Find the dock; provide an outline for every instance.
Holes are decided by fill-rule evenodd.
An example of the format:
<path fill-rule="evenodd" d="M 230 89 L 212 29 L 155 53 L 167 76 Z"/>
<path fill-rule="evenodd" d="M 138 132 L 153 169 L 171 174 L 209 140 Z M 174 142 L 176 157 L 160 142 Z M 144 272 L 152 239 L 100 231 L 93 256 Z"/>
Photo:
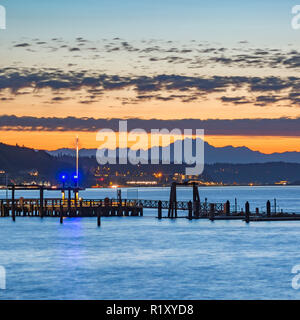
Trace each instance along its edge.
<path fill-rule="evenodd" d="M 42 203 L 37 199 L 21 199 L 14 200 L 11 199 L 7 200 L 0 200 L 0 207 L 1 217 L 15 216 L 42 217 L 59 217 L 61 214 L 64 217 L 95 217 L 99 214 L 106 217 L 113 216 L 143 216 L 143 207 L 138 205 L 133 205 L 133 203 L 127 203 L 123 201 L 120 203 L 116 201 L 94 200 L 90 200 L 88 199 L 76 201 L 73 200 L 69 201 L 58 199 L 45 199 Z"/>
<path fill-rule="evenodd" d="M 184 183 L 180 184 L 176 183 L 172 183 L 169 200 L 129 199 L 122 199 L 120 190 L 119 189 L 117 199 L 110 199 L 107 197 L 103 199 L 85 199 L 79 198 L 79 191 L 84 190 L 77 187 L 57 188 L 49 188 L 42 186 L 34 186 L 12 185 L 8 187 L 11 192 L 11 199 L 0 199 L 0 217 L 10 217 L 15 221 L 17 217 L 59 217 L 62 224 L 65 217 L 97 217 L 97 225 L 101 226 L 101 217 L 144 217 L 144 209 L 153 209 L 157 210 L 157 219 L 184 219 L 194 220 L 209 219 L 210 221 L 229 220 L 244 220 L 246 223 L 264 221 L 300 221 L 300 214 L 290 214 L 282 212 L 271 212 L 271 204 L 269 200 L 266 203 L 266 208 L 265 212 L 260 212 L 258 208 L 251 212 L 249 201 L 246 202 L 244 209 L 237 210 L 237 204 L 232 208 L 230 202 L 220 203 L 213 203 L 200 200 L 197 183 L 188 184 Z M 193 201 L 177 201 L 177 185 L 182 186 L 192 186 L 193 190 Z M 14 194 L 18 190 L 39 190 L 39 198 L 31 199 L 21 197 L 17 199 Z M 44 198 L 44 191 L 61 191 L 62 198 Z M 179 216 L 179 211 L 188 213 Z M 167 211 L 167 215 L 163 215 L 163 211 Z"/>

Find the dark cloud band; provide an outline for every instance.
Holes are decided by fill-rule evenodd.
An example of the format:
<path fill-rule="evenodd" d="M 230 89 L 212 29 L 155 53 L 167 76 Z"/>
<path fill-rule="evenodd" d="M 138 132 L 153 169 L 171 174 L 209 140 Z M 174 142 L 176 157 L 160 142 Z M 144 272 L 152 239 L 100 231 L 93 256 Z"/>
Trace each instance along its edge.
<path fill-rule="evenodd" d="M 134 101 L 149 99 L 155 99 L 165 101 L 179 99 L 183 102 L 188 102 L 199 98 L 211 93 L 221 93 L 224 95 L 229 88 L 236 90 L 244 87 L 248 92 L 257 96 L 257 100 L 252 101 L 244 97 L 230 97 L 222 96 L 221 101 L 228 103 L 241 104 L 250 102 L 254 102 L 261 106 L 278 102 L 284 100 L 290 104 L 299 104 L 299 98 L 300 78 L 294 77 L 283 78 L 277 77 L 253 77 L 231 76 L 222 76 L 202 77 L 164 74 L 151 76 L 128 76 L 110 75 L 101 73 L 82 71 L 63 71 L 59 69 L 29 69 L 5 68 L 0 70 L 0 90 L 9 89 L 12 94 L 17 94 L 23 89 L 30 88 L 36 92 L 45 88 L 50 89 L 55 92 L 72 91 L 76 91 L 84 89 L 93 93 L 93 98 L 91 102 L 95 102 L 105 92 L 132 88 L 137 93 Z M 181 94 L 174 94 L 174 92 L 180 92 Z"/>
<path fill-rule="evenodd" d="M 141 128 L 149 132 L 153 129 L 160 129 L 165 128 L 171 130 L 175 128 L 184 129 L 204 129 L 206 135 L 219 135 L 270 136 L 300 136 L 300 118 L 292 119 L 288 118 L 270 119 L 244 119 L 222 120 L 218 119 L 204 120 L 191 119 L 175 120 L 161 120 L 155 119 L 146 120 L 145 119 L 128 119 L 128 130 Z M 65 118 L 47 118 L 25 117 L 17 117 L 13 115 L 9 116 L 0 116 L 0 130 L 10 131 L 9 130 L 19 131 L 23 130 L 32 131 L 59 131 L 63 132 L 70 131 L 95 132 L 101 129 L 108 128 L 118 132 L 120 119 L 102 119 L 69 117 Z"/>

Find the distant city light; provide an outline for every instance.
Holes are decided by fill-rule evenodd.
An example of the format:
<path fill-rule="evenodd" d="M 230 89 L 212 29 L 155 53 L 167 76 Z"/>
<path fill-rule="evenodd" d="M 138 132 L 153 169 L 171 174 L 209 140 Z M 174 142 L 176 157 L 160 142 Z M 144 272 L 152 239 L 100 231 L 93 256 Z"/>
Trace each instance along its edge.
<path fill-rule="evenodd" d="M 159 183 L 156 181 L 127 181 L 126 183 L 130 185 L 156 185 Z"/>

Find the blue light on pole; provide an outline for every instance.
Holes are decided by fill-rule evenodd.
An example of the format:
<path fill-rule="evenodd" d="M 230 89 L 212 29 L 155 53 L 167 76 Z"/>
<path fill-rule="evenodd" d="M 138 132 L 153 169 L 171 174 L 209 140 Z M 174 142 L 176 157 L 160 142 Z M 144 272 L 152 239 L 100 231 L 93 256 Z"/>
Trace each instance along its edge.
<path fill-rule="evenodd" d="M 65 187 L 65 183 L 67 178 L 66 174 L 62 174 L 61 177 L 61 178 L 63 185 L 63 189 Z"/>
<path fill-rule="evenodd" d="M 75 186 L 76 187 L 78 187 L 78 177 L 79 179 L 78 175 L 75 174 L 73 178 L 74 178 Z"/>

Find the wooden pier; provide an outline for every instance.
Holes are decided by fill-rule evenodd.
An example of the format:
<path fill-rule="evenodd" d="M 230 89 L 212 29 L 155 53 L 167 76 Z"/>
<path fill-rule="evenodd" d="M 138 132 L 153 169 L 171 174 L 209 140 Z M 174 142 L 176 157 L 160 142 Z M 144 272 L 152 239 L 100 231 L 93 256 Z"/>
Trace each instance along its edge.
<path fill-rule="evenodd" d="M 39 186 L 33 186 L 13 185 L 9 186 L 12 195 L 10 199 L 4 199 L 0 200 L 0 217 L 12 217 L 13 221 L 18 217 L 59 217 L 62 224 L 64 217 L 93 217 L 97 218 L 97 225 L 101 226 L 101 217 L 142 217 L 144 214 L 144 209 L 157 209 L 157 219 L 170 219 L 185 218 L 191 220 L 208 219 L 212 221 L 225 220 L 244 220 L 246 223 L 264 221 L 300 221 L 300 214 L 289 214 L 285 213 L 271 212 L 271 204 L 269 200 L 266 203 L 266 212 L 259 212 L 259 208 L 255 208 L 255 212 L 251 212 L 249 201 L 246 202 L 244 209 L 238 210 L 236 202 L 233 211 L 229 201 L 222 203 L 209 203 L 206 199 L 201 203 L 197 183 L 185 184 L 172 183 L 169 201 L 132 199 L 122 199 L 119 191 L 117 199 L 83 199 L 79 198 L 79 191 L 84 189 L 70 187 L 56 189 Z M 184 186 L 192 186 L 193 190 L 193 201 L 177 201 L 177 185 Z M 31 199 L 20 198 L 16 199 L 15 194 L 16 190 L 39 190 L 39 198 Z M 44 198 L 44 191 L 61 191 L 62 195 L 62 199 L 54 198 Z M 187 211 L 187 215 L 178 216 L 178 211 Z M 167 216 L 162 215 L 164 210 L 167 211 Z"/>
<path fill-rule="evenodd" d="M 72 200 L 70 201 L 58 199 L 45 199 L 41 204 L 40 200 L 34 199 L 21 199 L 14 200 L 10 199 L 8 200 L 0 200 L 0 212 L 1 217 L 15 216 L 44 217 L 59 217 L 61 214 L 65 217 L 97 217 L 98 213 L 101 216 L 143 216 L 143 207 L 140 205 L 132 205 L 132 203 L 127 204 L 125 200 L 120 203 L 115 201 L 95 200 L 77 200 L 79 201 Z"/>
<path fill-rule="evenodd" d="M 132 201 L 128 202 L 120 198 L 116 200 L 106 198 L 102 200 L 88 199 L 82 199 L 78 197 L 80 189 L 78 188 L 62 188 L 58 189 L 46 188 L 42 186 L 17 186 L 13 185 L 9 187 L 12 195 L 11 199 L 4 199 L 0 200 L 0 217 L 12 217 L 13 221 L 15 221 L 17 217 L 38 217 L 42 218 L 47 217 L 59 217 L 62 224 L 64 217 L 97 217 L 97 223 L 99 227 L 101 224 L 101 217 L 134 217 L 143 216 L 143 206 L 139 203 Z M 22 197 L 18 199 L 15 198 L 15 190 L 39 190 L 40 196 L 38 199 L 26 199 Z M 62 192 L 62 199 L 52 198 L 44 198 L 44 191 L 58 191 L 58 190 Z M 64 197 L 67 192 L 67 198 Z"/>

